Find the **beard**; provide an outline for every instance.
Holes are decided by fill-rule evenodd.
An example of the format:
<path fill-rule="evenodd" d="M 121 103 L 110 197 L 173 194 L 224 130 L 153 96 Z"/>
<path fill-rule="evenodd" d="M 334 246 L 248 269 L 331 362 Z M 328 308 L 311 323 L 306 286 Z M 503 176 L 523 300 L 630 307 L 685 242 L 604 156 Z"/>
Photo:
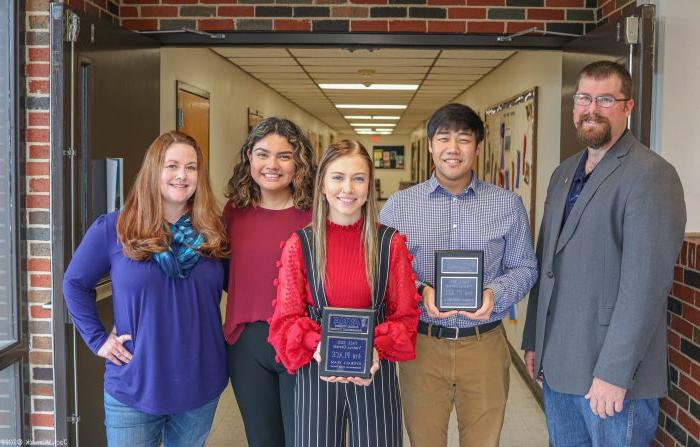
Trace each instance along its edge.
<path fill-rule="evenodd" d="M 609 143 L 612 138 L 610 121 L 606 118 L 595 114 L 587 114 L 581 116 L 576 124 L 577 133 L 577 137 L 580 143 L 592 149 L 597 149 Z M 584 122 L 589 119 L 592 119 L 596 121 L 596 125 L 592 126 L 584 127 Z"/>

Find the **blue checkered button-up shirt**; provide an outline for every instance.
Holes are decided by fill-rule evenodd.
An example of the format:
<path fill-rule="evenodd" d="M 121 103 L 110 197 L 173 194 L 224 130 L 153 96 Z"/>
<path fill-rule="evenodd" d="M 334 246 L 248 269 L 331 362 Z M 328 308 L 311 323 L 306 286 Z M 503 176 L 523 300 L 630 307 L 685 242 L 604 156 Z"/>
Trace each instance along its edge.
<path fill-rule="evenodd" d="M 494 309 L 488 322 L 499 321 L 505 316 L 508 308 L 523 298 L 529 291 L 537 279 L 537 267 L 527 215 L 521 198 L 516 194 L 472 177 L 472 182 L 462 193 L 455 195 L 444 189 L 433 175 L 428 181 L 392 195 L 382 209 L 380 215 L 381 223 L 395 228 L 407 236 L 409 250 L 414 257 L 413 268 L 420 281 L 434 284 L 434 251 L 440 249 L 480 250 L 484 252 L 484 288 L 493 289 L 495 300 Z M 423 307 L 420 319 L 426 322 L 449 327 L 468 327 L 486 323 L 458 315 L 445 319 L 430 318 Z"/>

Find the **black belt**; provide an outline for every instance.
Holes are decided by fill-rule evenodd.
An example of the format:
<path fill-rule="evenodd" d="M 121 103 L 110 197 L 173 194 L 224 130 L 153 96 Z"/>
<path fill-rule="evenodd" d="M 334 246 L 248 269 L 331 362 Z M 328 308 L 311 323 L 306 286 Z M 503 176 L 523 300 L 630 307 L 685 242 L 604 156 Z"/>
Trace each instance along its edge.
<path fill-rule="evenodd" d="M 478 329 L 479 334 L 483 334 L 499 327 L 501 324 L 501 320 L 473 327 L 461 328 L 446 327 L 427 323 L 421 320 L 418 325 L 418 332 L 422 334 L 428 335 L 442 339 L 452 339 L 454 340 L 463 337 L 473 336 L 476 335 Z"/>

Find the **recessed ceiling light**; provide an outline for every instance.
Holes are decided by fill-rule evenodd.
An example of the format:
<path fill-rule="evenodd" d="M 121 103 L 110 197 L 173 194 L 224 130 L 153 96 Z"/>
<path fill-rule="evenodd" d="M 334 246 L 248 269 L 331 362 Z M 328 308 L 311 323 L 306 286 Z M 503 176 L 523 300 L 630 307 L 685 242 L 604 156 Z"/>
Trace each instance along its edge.
<path fill-rule="evenodd" d="M 354 119 L 361 120 L 400 120 L 401 116 L 385 116 L 373 115 L 375 116 L 369 115 L 351 115 L 349 116 L 344 116 L 345 119 L 352 120 L 356 120 Z"/>
<path fill-rule="evenodd" d="M 340 109 L 390 109 L 401 110 L 406 109 L 407 105 L 398 105 L 376 104 L 336 104 L 335 106 Z"/>
<path fill-rule="evenodd" d="M 351 123 L 351 126 L 358 127 L 394 127 L 397 125 L 393 123 Z"/>
<path fill-rule="evenodd" d="M 391 135 L 392 133 L 393 132 L 383 131 L 363 130 L 356 130 L 356 133 L 360 135 Z"/>
<path fill-rule="evenodd" d="M 396 90 L 415 91 L 419 86 L 415 84 L 370 84 L 348 83 L 323 83 L 318 86 L 323 89 L 332 90 Z"/>

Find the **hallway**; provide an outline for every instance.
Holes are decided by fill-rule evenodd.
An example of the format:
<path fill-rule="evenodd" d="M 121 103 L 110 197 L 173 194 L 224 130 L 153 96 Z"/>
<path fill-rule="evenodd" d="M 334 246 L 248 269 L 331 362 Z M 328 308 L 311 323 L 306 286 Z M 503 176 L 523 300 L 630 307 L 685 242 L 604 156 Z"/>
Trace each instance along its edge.
<path fill-rule="evenodd" d="M 501 447 L 546 447 L 548 443 L 544 415 L 527 386 L 515 368 L 511 367 L 511 383 L 504 425 L 501 438 Z M 246 446 L 246 440 L 243 426 L 238 408 L 235 402 L 232 390 L 229 385 L 222 396 L 217 411 L 207 447 L 217 447 Z M 449 429 L 449 438 L 448 447 L 459 447 L 457 422 L 453 411 Z M 404 433 L 405 445 L 410 446 L 407 435 Z"/>

